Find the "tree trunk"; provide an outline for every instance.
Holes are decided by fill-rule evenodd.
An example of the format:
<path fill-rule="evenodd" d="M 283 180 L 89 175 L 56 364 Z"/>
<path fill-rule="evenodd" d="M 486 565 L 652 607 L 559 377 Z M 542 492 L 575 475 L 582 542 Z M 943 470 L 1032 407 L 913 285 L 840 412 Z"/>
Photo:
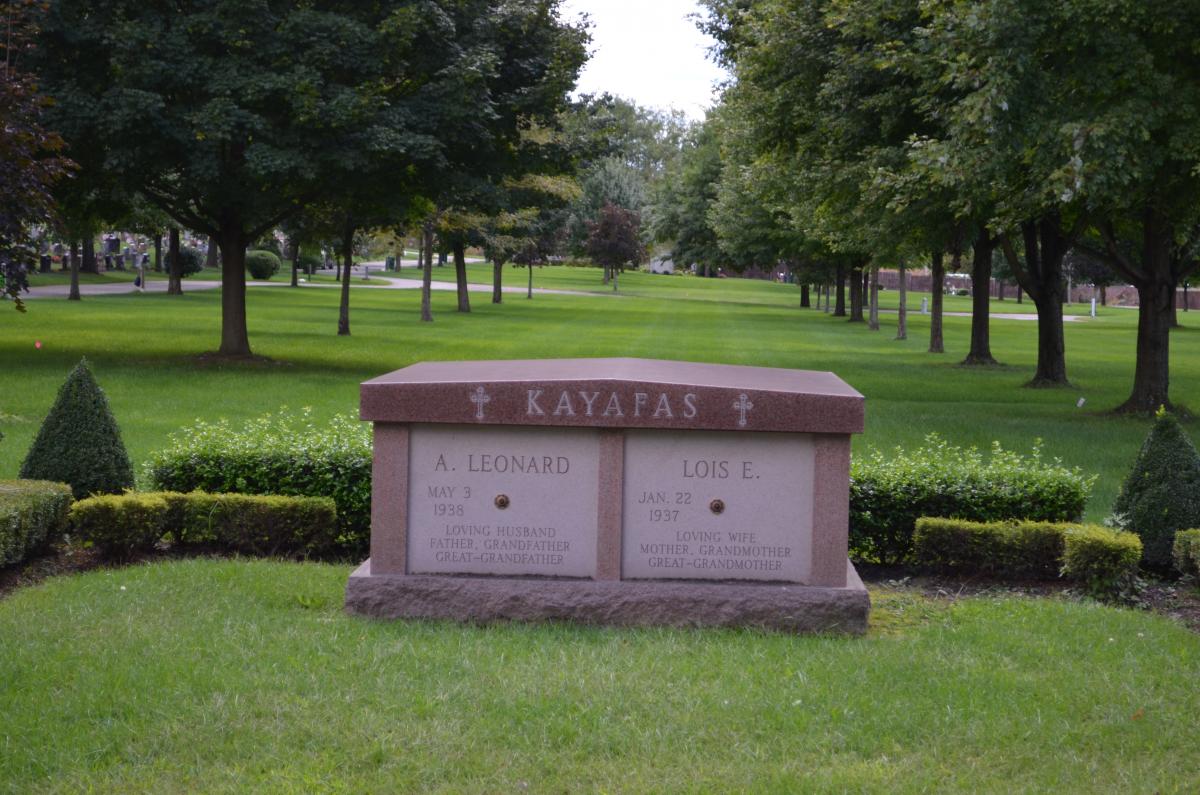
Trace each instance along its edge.
<path fill-rule="evenodd" d="M 962 364 L 967 365 L 993 365 L 997 364 L 990 351 L 990 289 L 994 241 L 986 230 L 981 230 L 978 234 L 973 246 L 972 281 L 972 316 L 970 350 Z"/>
<path fill-rule="evenodd" d="M 95 250 L 95 246 L 94 235 L 89 232 L 83 238 L 83 258 L 81 271 L 94 274 L 98 272 L 98 268 Z"/>
<path fill-rule="evenodd" d="M 1006 282 L 1000 279 L 997 284 L 998 290 L 998 301 L 1005 301 Z"/>
<path fill-rule="evenodd" d="M 163 260 L 162 256 L 163 250 L 163 237 L 160 231 L 155 234 L 154 240 L 155 260 L 154 271 L 159 272 L 163 272 Z"/>
<path fill-rule="evenodd" d="M 833 288 L 832 284 L 826 283 L 824 286 L 824 311 L 827 315 L 832 313 L 831 304 L 832 295 Z"/>
<path fill-rule="evenodd" d="M 340 282 L 342 277 L 342 264 L 340 258 L 335 258 L 335 281 Z"/>
<path fill-rule="evenodd" d="M 168 284 L 167 295 L 182 295 L 182 265 L 180 257 L 180 231 L 178 227 L 171 227 L 169 231 L 168 246 Z"/>
<path fill-rule="evenodd" d="M 1023 291 L 1021 287 L 1017 285 L 1016 292 L 1016 301 L 1019 305 L 1023 303 Z"/>
<path fill-rule="evenodd" d="M 896 340 L 907 340 L 907 285 L 906 266 L 902 260 L 898 267 L 898 284 L 899 304 Z"/>
<path fill-rule="evenodd" d="M 499 258 L 493 258 L 493 284 L 492 303 L 497 304 L 502 303 L 502 294 L 503 264 Z"/>
<path fill-rule="evenodd" d="M 345 220 L 343 229 L 342 250 L 343 263 L 337 331 L 337 336 L 347 336 L 351 335 L 350 324 L 350 294 L 353 259 L 353 248 L 355 228 L 353 221 L 349 217 Z"/>
<path fill-rule="evenodd" d="M 1102 285 L 1100 288 L 1100 302 L 1101 306 L 1107 306 L 1107 287 Z"/>
<path fill-rule="evenodd" d="M 809 284 L 805 283 L 801 285 L 801 297 L 800 304 L 801 308 L 811 308 L 810 295 L 810 288 Z"/>
<path fill-rule="evenodd" d="M 879 283 L 878 279 L 879 269 L 877 266 L 870 267 L 868 291 L 869 289 L 869 307 L 868 326 L 870 330 L 875 331 L 880 330 L 878 301 Z"/>
<path fill-rule="evenodd" d="M 1170 336 L 1176 304 L 1177 284 L 1186 280 L 1195 264 L 1180 262 L 1172 252 L 1175 246 L 1174 229 L 1152 208 L 1143 213 L 1141 268 L 1129 265 L 1118 268 L 1138 290 L 1139 300 L 1137 350 L 1133 389 L 1130 396 L 1116 411 L 1124 413 L 1152 414 L 1161 407 L 1172 408 L 1169 396 L 1169 358 Z M 1106 235 L 1110 252 L 1116 254 L 1117 246 L 1110 230 Z"/>
<path fill-rule="evenodd" d="M 224 356 L 247 357 L 252 355 L 248 338 L 246 308 L 246 283 L 245 256 L 248 243 L 239 219 L 222 225 L 220 250 L 222 270 L 222 333 L 219 353 Z"/>
<path fill-rule="evenodd" d="M 78 254 L 78 244 L 73 241 L 71 245 L 70 264 L 70 290 L 68 300 L 77 301 L 81 300 L 81 296 L 79 284 L 80 260 Z"/>
<path fill-rule="evenodd" d="M 431 293 L 433 258 L 432 246 L 433 234 L 433 220 L 427 220 L 424 224 L 422 230 L 422 254 L 423 258 L 422 269 L 421 322 L 432 322 L 433 318 L 431 310 Z"/>
<path fill-rule="evenodd" d="M 457 289 L 458 311 L 466 313 L 471 311 L 470 304 L 467 271 L 465 260 L 465 244 L 461 238 L 457 237 L 452 243 L 452 247 L 456 277 Z"/>
<path fill-rule="evenodd" d="M 533 298 L 533 266 L 531 262 L 526 266 L 528 267 L 527 282 L 527 300 Z"/>
<path fill-rule="evenodd" d="M 1171 323 L 1171 305 L 1174 294 L 1174 285 L 1160 280 L 1150 280 L 1137 285 L 1139 300 L 1138 328 L 1134 382 L 1131 395 L 1116 411 L 1124 413 L 1153 414 L 1160 407 L 1172 408 L 1169 398 L 1169 347 Z"/>
<path fill-rule="evenodd" d="M 209 236 L 205 267 L 209 269 L 215 269 L 218 265 L 218 258 L 219 246 L 216 238 Z"/>
<path fill-rule="evenodd" d="M 612 270 L 612 279 L 613 291 L 616 292 L 618 291 L 618 282 L 619 268 L 613 265 Z"/>
<path fill-rule="evenodd" d="M 298 287 L 299 282 L 298 278 L 300 263 L 301 246 L 299 241 L 295 239 L 291 242 L 292 247 L 291 278 L 291 287 Z"/>
<path fill-rule="evenodd" d="M 846 275 L 844 266 L 839 265 L 836 269 L 835 282 L 836 280 L 836 303 L 835 308 L 832 314 L 836 317 L 846 317 L 846 302 L 845 297 Z"/>
<path fill-rule="evenodd" d="M 864 318 L 863 313 L 863 272 L 861 266 L 854 266 L 850 272 L 850 308 L 848 322 L 863 322 Z"/>
<path fill-rule="evenodd" d="M 447 252 L 443 251 L 439 251 L 438 256 L 437 267 L 444 267 L 447 262 Z"/>
<path fill-rule="evenodd" d="M 943 324 L 943 300 L 945 271 L 944 266 L 944 251 L 933 251 L 931 262 L 930 341 L 928 353 L 944 353 Z"/>
<path fill-rule="evenodd" d="M 1064 286 L 1062 268 L 1063 258 L 1074 241 L 1063 231 L 1060 216 L 1051 214 L 1035 221 L 1028 221 L 1021 224 L 1025 255 L 1023 264 L 1008 239 L 1002 236 L 1003 250 L 1020 285 L 1033 301 L 1038 312 L 1038 363 L 1034 378 L 1026 385 L 1032 387 L 1069 386 L 1066 372 L 1063 321 Z"/>

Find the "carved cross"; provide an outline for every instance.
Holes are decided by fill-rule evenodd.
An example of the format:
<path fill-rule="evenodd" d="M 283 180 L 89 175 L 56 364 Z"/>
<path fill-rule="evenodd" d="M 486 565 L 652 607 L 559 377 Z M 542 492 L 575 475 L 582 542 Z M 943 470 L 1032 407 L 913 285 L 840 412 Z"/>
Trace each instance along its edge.
<path fill-rule="evenodd" d="M 732 404 L 734 409 L 739 412 L 739 419 L 738 423 L 739 427 L 745 427 L 747 424 L 747 413 L 754 408 L 752 401 L 751 403 L 745 393 L 739 395 L 739 399 Z"/>
<path fill-rule="evenodd" d="M 484 406 L 492 400 L 487 394 L 481 385 L 471 396 L 470 401 L 476 405 L 476 419 L 480 420 L 484 419 Z"/>

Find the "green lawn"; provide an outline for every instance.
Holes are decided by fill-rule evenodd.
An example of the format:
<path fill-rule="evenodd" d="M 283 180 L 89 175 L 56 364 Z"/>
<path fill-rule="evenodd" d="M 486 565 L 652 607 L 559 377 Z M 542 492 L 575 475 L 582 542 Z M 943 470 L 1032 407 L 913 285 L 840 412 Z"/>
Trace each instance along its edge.
<path fill-rule="evenodd" d="M 374 622 L 341 613 L 347 566 L 191 560 L 58 578 L 0 600 L 1 790 L 9 792 L 738 792 L 1195 792 L 1200 785 L 1194 726 L 1200 703 L 1200 637 L 1158 616 L 1063 600 L 979 597 L 950 605 L 907 591 L 876 589 L 872 631 L 864 638 L 797 637 L 748 631 L 625 629 L 514 625 L 479 628 L 427 622 Z"/>
<path fill-rule="evenodd" d="M 1200 702 L 1200 638 L 1160 616 L 1067 600 L 981 596 L 950 605 L 907 590 L 873 587 L 872 630 L 866 638 L 804 638 L 735 631 L 629 630 L 550 626 L 467 627 L 425 622 L 371 622 L 341 614 L 348 566 L 193 560 L 59 577 L 0 599 L 0 792 L 222 792 L 797 791 L 964 792 L 1190 792 L 1200 787 L 1194 725 Z M 354 411 L 360 381 L 419 360 L 572 356 L 638 356 L 834 370 L 867 396 L 867 430 L 855 448 L 915 444 L 932 430 L 959 444 L 1002 443 L 1022 450 L 1041 437 L 1045 452 L 1102 477 L 1088 514 L 1103 517 L 1149 423 L 1106 415 L 1130 388 L 1136 313 L 1116 309 L 1066 328 L 1071 390 L 1023 390 L 1034 363 L 1035 323 L 995 321 L 993 350 L 1006 366 L 979 371 L 957 366 L 967 346 L 969 318 L 946 319 L 947 355 L 926 354 L 928 319 L 914 313 L 908 342 L 894 341 L 894 316 L 877 332 L 798 306 L 798 288 L 758 282 L 628 274 L 620 296 L 507 296 L 499 307 L 475 293 L 471 315 L 456 313 L 453 292 L 434 293 L 435 324 L 419 323 L 417 291 L 354 288 L 351 338 L 335 336 L 338 290 L 318 287 L 253 289 L 248 293 L 251 342 L 271 363 L 231 365 L 197 361 L 217 343 L 220 293 L 30 300 L 28 314 L 0 311 L 0 478 L 13 476 L 62 379 L 82 355 L 88 357 L 109 396 L 137 464 L 180 424 L 312 406 L 319 416 Z M 1186 319 L 1173 339 L 1173 391 L 1185 403 L 1200 385 L 1200 336 Z M 534 273 L 540 286 L 596 290 L 597 272 L 547 268 Z"/>
<path fill-rule="evenodd" d="M 1036 323 L 1004 320 L 993 321 L 993 351 L 1004 366 L 980 370 L 959 367 L 969 339 L 969 318 L 946 318 L 946 355 L 927 354 L 928 317 L 912 313 L 908 341 L 894 341 L 894 315 L 884 315 L 880 333 L 816 311 L 799 309 L 797 287 L 754 281 L 628 274 L 623 279 L 623 297 L 538 295 L 533 301 L 511 294 L 497 307 L 486 294 L 472 294 L 473 313 L 454 313 L 454 293 L 434 293 L 435 324 L 420 324 L 416 290 L 354 289 L 351 338 L 335 336 L 338 290 L 314 287 L 250 289 L 249 328 L 255 351 L 275 360 L 267 365 L 199 365 L 194 356 L 217 347 L 220 292 L 196 291 L 179 298 L 152 294 L 88 298 L 77 305 L 60 299 L 33 300 L 28 313 L 0 312 L 0 359 L 5 365 L 0 401 L 0 477 L 13 476 L 59 384 L 80 357 L 87 356 L 109 396 L 136 464 L 164 443 L 171 430 L 197 419 L 246 418 L 288 407 L 312 406 L 318 416 L 355 411 L 360 381 L 417 361 L 445 359 L 636 356 L 831 370 L 867 395 L 867 430 L 855 447 L 912 445 L 934 430 L 957 444 L 988 446 L 994 439 L 1022 451 L 1043 438 L 1044 452 L 1101 477 L 1088 516 L 1105 517 L 1149 423 L 1105 414 L 1126 397 L 1132 378 L 1136 311 L 1108 308 L 1096 319 L 1066 325 L 1068 368 L 1074 388 L 1038 391 L 1021 388 L 1035 366 Z M 1183 315 L 1185 325 L 1172 336 L 1172 381 L 1175 400 L 1187 403 L 1200 387 L 1200 331 Z M 547 267 L 534 272 L 539 284 L 568 289 L 599 286 L 596 270 Z M 952 298 L 947 307 L 967 309 L 967 298 Z M 472 274 L 479 279 L 487 266 L 473 266 Z"/>

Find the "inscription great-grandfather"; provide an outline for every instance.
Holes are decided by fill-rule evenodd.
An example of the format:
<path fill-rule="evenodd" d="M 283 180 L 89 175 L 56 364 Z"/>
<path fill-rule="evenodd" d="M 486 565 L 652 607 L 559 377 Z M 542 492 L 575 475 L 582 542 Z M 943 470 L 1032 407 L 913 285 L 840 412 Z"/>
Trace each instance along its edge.
<path fill-rule="evenodd" d="M 480 574 L 590 577 L 595 575 L 596 557 L 599 439 L 596 431 L 567 429 L 496 428 L 414 425 L 410 443 L 409 523 L 408 556 L 411 574 Z"/>

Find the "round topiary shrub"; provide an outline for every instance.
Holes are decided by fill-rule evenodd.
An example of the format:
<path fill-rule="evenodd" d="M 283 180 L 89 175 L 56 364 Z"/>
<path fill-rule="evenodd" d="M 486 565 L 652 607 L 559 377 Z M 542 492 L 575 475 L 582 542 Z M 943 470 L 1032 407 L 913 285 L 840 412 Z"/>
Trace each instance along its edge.
<path fill-rule="evenodd" d="M 104 394 L 88 368 L 86 360 L 82 360 L 69 375 L 40 429 L 20 469 L 20 478 L 55 481 L 70 484 L 75 499 L 81 499 L 94 494 L 119 493 L 134 486 L 132 467 L 117 424 Z"/>
<path fill-rule="evenodd" d="M 319 249 L 307 249 L 302 247 L 301 252 L 299 265 L 300 269 L 306 272 L 319 270 L 325 267 L 324 259 Z"/>
<path fill-rule="evenodd" d="M 269 251 L 255 250 L 247 252 L 245 259 L 246 270 L 254 280 L 268 280 L 281 268 L 281 261 L 277 255 Z"/>
<path fill-rule="evenodd" d="M 1174 538 L 1177 531 L 1200 526 L 1200 455 L 1174 416 L 1160 410 L 1156 422 L 1141 449 L 1112 509 L 1123 528 L 1132 531 L 1141 537 L 1143 545 L 1143 561 L 1147 566 L 1162 570 L 1171 567 Z"/>
<path fill-rule="evenodd" d="M 205 256 L 202 252 L 195 248 L 186 246 L 182 246 L 179 253 L 180 259 L 181 277 L 186 278 L 199 272 L 204 269 L 205 260 Z"/>

